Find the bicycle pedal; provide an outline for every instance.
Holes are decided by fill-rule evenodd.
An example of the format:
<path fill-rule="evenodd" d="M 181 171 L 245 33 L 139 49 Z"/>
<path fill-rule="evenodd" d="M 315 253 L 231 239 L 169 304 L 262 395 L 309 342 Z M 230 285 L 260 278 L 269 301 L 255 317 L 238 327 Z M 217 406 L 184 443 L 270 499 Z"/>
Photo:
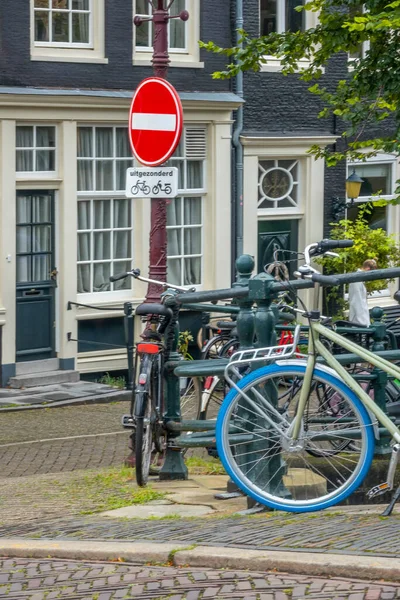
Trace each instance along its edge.
<path fill-rule="evenodd" d="M 370 499 L 380 495 L 386 492 L 391 490 L 392 488 L 388 482 L 384 482 L 384 483 L 377 485 L 370 489 L 367 493 L 367 497 Z"/>
<path fill-rule="evenodd" d="M 136 428 L 136 424 L 134 418 L 130 415 L 123 415 L 122 418 L 121 423 L 122 421 L 122 426 L 127 429 L 132 429 Z"/>

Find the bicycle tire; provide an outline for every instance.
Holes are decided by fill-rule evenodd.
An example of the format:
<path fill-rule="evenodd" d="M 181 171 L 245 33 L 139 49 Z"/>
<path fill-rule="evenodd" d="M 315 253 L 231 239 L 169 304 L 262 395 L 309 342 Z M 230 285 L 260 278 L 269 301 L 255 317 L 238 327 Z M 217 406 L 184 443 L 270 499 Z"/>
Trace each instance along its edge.
<path fill-rule="evenodd" d="M 138 383 L 136 388 L 135 399 L 135 407 L 134 411 L 136 424 L 135 443 L 135 459 L 136 479 L 138 486 L 143 487 L 147 484 L 149 475 L 153 445 L 153 424 L 156 418 L 151 396 L 152 375 L 153 365 L 153 357 L 147 354 L 143 354 L 140 363 Z"/>
<path fill-rule="evenodd" d="M 296 402 L 289 402 L 290 409 L 279 417 L 271 411 L 270 405 L 265 402 L 266 393 L 275 399 L 278 409 L 279 393 L 286 378 L 289 389 L 294 377 L 303 378 L 306 370 L 306 361 L 284 361 L 258 369 L 243 378 L 238 385 L 252 402 L 246 400 L 233 388 L 226 397 L 217 418 L 216 433 L 218 454 L 227 472 L 241 490 L 258 502 L 271 508 L 293 512 L 308 512 L 320 510 L 336 504 L 348 497 L 361 484 L 369 469 L 373 458 L 374 446 L 373 427 L 368 413 L 360 400 L 336 375 L 332 370 L 325 367 L 316 367 L 313 378 L 341 394 L 343 405 L 341 416 L 335 422 L 323 420 L 312 412 L 314 400 L 310 393 L 303 416 L 302 431 L 296 446 L 285 440 L 283 434 L 290 431 L 289 427 L 296 415 Z M 356 439 L 351 450 L 346 450 L 342 458 L 326 456 L 317 459 L 307 454 L 307 445 L 323 444 L 326 438 L 340 440 L 340 430 L 345 439 Z M 279 433 L 264 419 L 268 426 L 264 430 L 262 418 L 266 415 L 276 424 Z M 239 431 L 239 442 L 228 442 L 232 432 Z M 263 473 L 267 467 L 272 474 L 266 482 Z M 246 410 L 250 418 L 245 420 Z M 243 442 L 243 433 L 248 436 Z M 281 422 L 282 417 L 286 419 L 286 423 Z M 245 429 L 247 422 L 251 427 Z M 249 438 L 253 446 L 249 447 Z"/>
<path fill-rule="evenodd" d="M 181 416 L 182 420 L 195 420 L 199 419 L 202 388 L 198 377 L 190 377 L 185 381 L 185 385 L 180 388 L 180 398 Z"/>

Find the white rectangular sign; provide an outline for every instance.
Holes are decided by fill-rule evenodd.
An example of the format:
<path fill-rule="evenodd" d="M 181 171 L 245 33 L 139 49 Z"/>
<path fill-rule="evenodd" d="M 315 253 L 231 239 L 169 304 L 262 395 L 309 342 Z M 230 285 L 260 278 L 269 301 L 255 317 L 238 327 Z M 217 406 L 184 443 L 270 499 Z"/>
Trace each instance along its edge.
<path fill-rule="evenodd" d="M 126 180 L 126 189 L 125 193 L 128 198 L 154 198 L 158 197 L 163 198 L 175 198 L 178 193 L 178 168 L 174 167 L 135 167 L 127 169 Z"/>

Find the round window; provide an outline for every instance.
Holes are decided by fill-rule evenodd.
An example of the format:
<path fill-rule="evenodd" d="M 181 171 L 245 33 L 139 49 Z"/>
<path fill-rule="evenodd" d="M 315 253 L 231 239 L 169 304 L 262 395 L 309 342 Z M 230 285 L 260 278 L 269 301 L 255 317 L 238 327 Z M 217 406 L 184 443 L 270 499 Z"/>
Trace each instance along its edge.
<path fill-rule="evenodd" d="M 280 167 L 273 167 L 265 172 L 262 178 L 261 185 L 261 189 L 266 200 L 275 201 L 279 201 L 285 199 L 291 192 L 293 188 L 293 178 L 291 173 L 285 169 Z"/>

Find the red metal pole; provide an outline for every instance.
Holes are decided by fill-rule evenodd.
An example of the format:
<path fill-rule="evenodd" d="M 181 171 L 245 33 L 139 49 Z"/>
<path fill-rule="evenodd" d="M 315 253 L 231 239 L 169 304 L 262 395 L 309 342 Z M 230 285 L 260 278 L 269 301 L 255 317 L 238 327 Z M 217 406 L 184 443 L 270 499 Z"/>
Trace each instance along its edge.
<path fill-rule="evenodd" d="M 149 278 L 163 281 L 167 281 L 167 208 L 166 199 L 158 198 L 151 198 L 151 218 L 149 263 Z M 166 79 L 170 62 L 168 52 L 168 11 L 164 6 L 164 0 L 157 0 L 157 9 L 153 11 L 154 34 L 152 63 L 154 76 Z M 149 284 L 146 297 L 146 302 L 159 302 L 162 288 L 154 284 Z"/>

